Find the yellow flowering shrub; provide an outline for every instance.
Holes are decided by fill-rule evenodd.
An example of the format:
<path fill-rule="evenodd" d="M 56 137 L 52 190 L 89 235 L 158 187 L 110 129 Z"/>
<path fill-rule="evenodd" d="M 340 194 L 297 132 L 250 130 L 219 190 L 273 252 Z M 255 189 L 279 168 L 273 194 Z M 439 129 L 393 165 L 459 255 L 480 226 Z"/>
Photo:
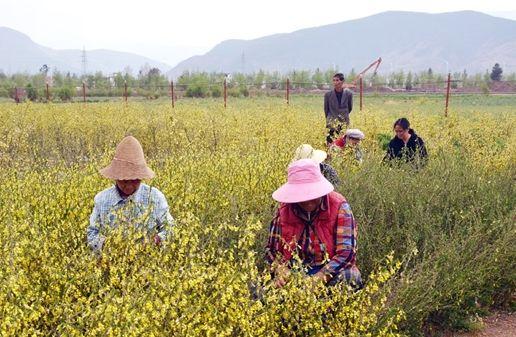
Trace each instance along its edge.
<path fill-rule="evenodd" d="M 325 133 L 321 97 L 295 97 L 289 106 L 274 98 L 232 100 L 226 110 L 215 100 L 180 100 L 174 109 L 167 103 L 19 104 L 0 104 L 0 256 L 0 336 L 42 335 L 254 336 L 378 336 L 417 335 L 426 321 L 437 318 L 451 326 L 474 311 L 475 303 L 492 304 L 493 299 L 514 290 L 514 225 L 515 128 L 514 99 L 489 97 L 480 102 L 457 99 L 448 119 L 443 119 L 437 100 L 411 97 L 393 100 L 388 106 L 382 97 L 368 97 L 365 111 L 351 113 L 352 125 L 364 131 L 366 138 L 361 145 L 365 161 L 358 167 L 349 157 L 350 153 L 334 153 L 331 162 L 343 181 L 339 191 L 349 200 L 358 224 L 358 263 L 367 287 L 354 293 L 344 285 L 326 288 L 295 271 L 286 287 L 275 289 L 263 259 L 268 227 L 276 205 L 270 194 L 286 180 L 286 168 L 298 144 L 307 143 L 324 150 Z M 164 192 L 176 222 L 172 238 L 159 247 L 128 226 L 110 231 L 99 259 L 86 246 L 86 232 L 95 194 L 112 184 L 97 172 L 111 161 L 117 143 L 128 133 L 141 141 L 148 161 L 158 176 L 148 183 Z M 393 168 L 381 163 L 384 152 L 378 139 L 392 135 L 392 122 L 405 115 L 427 144 L 430 155 L 428 166 L 416 173 L 408 168 Z"/>

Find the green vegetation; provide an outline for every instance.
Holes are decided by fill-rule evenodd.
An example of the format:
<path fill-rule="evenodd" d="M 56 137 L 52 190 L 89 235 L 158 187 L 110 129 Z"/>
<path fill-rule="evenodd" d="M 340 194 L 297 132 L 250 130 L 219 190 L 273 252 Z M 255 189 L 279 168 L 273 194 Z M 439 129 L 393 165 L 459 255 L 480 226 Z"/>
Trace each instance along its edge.
<path fill-rule="evenodd" d="M 327 336 L 396 335 L 396 331 L 418 337 L 430 323 L 462 329 L 469 318 L 491 306 L 511 304 L 516 284 L 515 215 L 516 137 L 515 96 L 460 96 L 453 99 L 448 119 L 443 118 L 443 97 L 406 96 L 367 97 L 365 111 L 351 113 L 352 126 L 365 131 L 363 166 L 358 167 L 338 154 L 331 159 L 343 182 L 340 192 L 348 199 L 358 223 L 358 263 L 368 287 L 356 295 L 341 287 L 327 291 L 312 287 L 299 275 L 284 289 L 272 288 L 263 260 L 263 249 L 275 205 L 270 194 L 286 180 L 286 168 L 296 147 L 305 142 L 322 149 L 325 137 L 321 97 L 294 97 L 288 107 L 281 98 L 232 99 L 226 110 L 219 99 L 180 99 L 173 110 L 168 102 L 137 103 L 45 104 L 0 104 L 0 181 L 0 330 L 2 335 L 164 335 L 288 336 L 307 335 L 316 330 Z M 86 246 L 85 230 L 95 194 L 111 184 L 97 172 L 110 161 L 117 143 L 128 133 L 138 138 L 157 177 L 150 182 L 166 195 L 177 224 L 173 239 L 162 249 L 134 242 L 116 232 L 107 243 L 102 260 L 97 260 Z M 384 152 L 382 145 L 392 132 L 392 122 L 405 115 L 428 146 L 431 161 L 418 173 L 408 168 L 392 168 L 381 163 Z"/>

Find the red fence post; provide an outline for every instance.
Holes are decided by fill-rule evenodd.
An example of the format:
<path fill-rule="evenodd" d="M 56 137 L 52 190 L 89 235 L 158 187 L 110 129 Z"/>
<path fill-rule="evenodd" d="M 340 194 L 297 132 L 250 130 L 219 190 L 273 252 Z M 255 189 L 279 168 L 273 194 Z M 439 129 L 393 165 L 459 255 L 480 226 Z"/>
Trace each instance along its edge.
<path fill-rule="evenodd" d="M 225 77 L 224 82 L 224 86 L 223 90 L 224 98 L 224 108 L 226 108 L 227 104 L 227 80 Z"/>
<path fill-rule="evenodd" d="M 363 107 L 363 78 L 364 77 L 360 76 L 360 111 L 362 111 Z"/>
<path fill-rule="evenodd" d="M 176 107 L 175 106 L 174 99 L 174 85 L 172 80 L 170 83 L 171 98 L 172 108 Z"/>
<path fill-rule="evenodd" d="M 83 101 L 85 104 L 86 100 L 86 91 L 85 82 L 83 82 Z"/>
<path fill-rule="evenodd" d="M 18 89 L 16 86 L 14 89 L 15 92 L 14 93 L 15 98 L 14 96 L 14 98 L 16 103 L 18 104 L 20 101 L 19 96 Z"/>
<path fill-rule="evenodd" d="M 451 73 L 448 73 L 447 86 L 446 95 L 445 112 L 445 117 L 449 116 L 448 115 L 449 100 L 450 94 L 451 77 Z"/>
<path fill-rule="evenodd" d="M 124 81 L 124 100 L 127 104 L 128 97 L 127 84 L 127 83 L 128 82 Z"/>
<path fill-rule="evenodd" d="M 286 101 L 287 105 L 289 105 L 289 101 L 290 89 L 290 82 L 288 77 L 286 80 Z"/>
<path fill-rule="evenodd" d="M 46 84 L 46 101 L 49 102 L 50 100 L 49 84 L 47 82 Z"/>

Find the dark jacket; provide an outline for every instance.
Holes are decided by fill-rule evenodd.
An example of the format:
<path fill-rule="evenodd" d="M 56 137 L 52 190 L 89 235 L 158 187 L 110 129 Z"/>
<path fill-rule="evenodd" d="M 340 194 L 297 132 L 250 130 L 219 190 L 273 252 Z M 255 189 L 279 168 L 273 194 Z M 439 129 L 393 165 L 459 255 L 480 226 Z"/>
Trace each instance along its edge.
<path fill-rule="evenodd" d="M 411 135 L 406 145 L 402 140 L 397 137 L 395 137 L 390 141 L 384 161 L 387 160 L 400 159 L 406 162 L 413 162 L 418 159 L 424 164 L 428 156 L 428 155 L 423 139 L 418 136 L 412 128 L 409 130 L 410 136 Z"/>
<path fill-rule="evenodd" d="M 337 96 L 334 90 L 327 92 L 324 97 L 324 109 L 326 120 L 327 128 L 335 125 L 344 123 L 349 124 L 349 115 L 351 112 L 353 107 L 352 98 L 353 94 L 352 91 L 346 88 L 343 92 L 341 100 L 340 105 L 339 104 Z"/>

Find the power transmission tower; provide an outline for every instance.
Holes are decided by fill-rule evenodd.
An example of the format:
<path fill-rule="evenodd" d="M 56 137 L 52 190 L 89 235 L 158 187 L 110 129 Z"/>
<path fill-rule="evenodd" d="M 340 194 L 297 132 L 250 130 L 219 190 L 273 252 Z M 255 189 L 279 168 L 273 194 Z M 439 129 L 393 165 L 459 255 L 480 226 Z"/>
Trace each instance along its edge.
<path fill-rule="evenodd" d="M 82 63 L 82 75 L 84 76 L 86 75 L 87 65 L 87 59 L 85 47 L 83 46 L 81 61 Z"/>

